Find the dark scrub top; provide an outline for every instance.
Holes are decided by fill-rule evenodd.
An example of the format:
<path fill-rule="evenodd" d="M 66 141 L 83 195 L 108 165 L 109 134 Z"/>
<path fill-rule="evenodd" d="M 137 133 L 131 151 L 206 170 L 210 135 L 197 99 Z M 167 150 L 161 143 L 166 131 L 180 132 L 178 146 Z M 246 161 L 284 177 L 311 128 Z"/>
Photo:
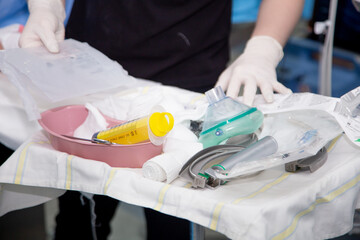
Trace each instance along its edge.
<path fill-rule="evenodd" d="M 219 75 L 225 68 L 229 57 L 228 40 L 230 30 L 231 0 L 75 0 L 72 11 L 66 30 L 66 37 L 86 42 L 123 66 L 132 76 L 157 81 L 167 85 L 177 86 L 199 92 L 203 92 L 213 87 Z"/>

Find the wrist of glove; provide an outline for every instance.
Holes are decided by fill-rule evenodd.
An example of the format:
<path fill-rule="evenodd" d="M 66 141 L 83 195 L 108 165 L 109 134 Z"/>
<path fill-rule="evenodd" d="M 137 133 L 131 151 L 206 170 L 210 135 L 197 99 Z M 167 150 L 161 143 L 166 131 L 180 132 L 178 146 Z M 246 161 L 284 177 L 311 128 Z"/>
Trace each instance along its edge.
<path fill-rule="evenodd" d="M 28 6 L 30 14 L 29 18 L 26 24 L 22 34 L 19 41 L 20 46 L 25 48 L 32 47 L 36 47 L 44 45 L 49 51 L 54 53 L 59 52 L 59 45 L 58 43 L 64 40 L 65 32 L 64 26 L 65 12 L 64 6 L 61 0 L 28 0 Z"/>
<path fill-rule="evenodd" d="M 237 97 L 240 91 L 240 89 L 243 85 L 243 102 L 248 105 L 252 105 L 258 86 L 260 89 L 262 94 L 267 102 L 273 102 L 273 92 L 284 93 L 284 94 L 289 93 L 292 91 L 277 81 L 276 72 L 276 67 L 283 57 L 283 52 L 282 47 L 274 38 L 267 36 L 257 36 L 251 38 L 247 43 L 243 53 L 221 74 L 216 85 L 221 87 L 226 91 L 228 96 L 233 97 Z"/>

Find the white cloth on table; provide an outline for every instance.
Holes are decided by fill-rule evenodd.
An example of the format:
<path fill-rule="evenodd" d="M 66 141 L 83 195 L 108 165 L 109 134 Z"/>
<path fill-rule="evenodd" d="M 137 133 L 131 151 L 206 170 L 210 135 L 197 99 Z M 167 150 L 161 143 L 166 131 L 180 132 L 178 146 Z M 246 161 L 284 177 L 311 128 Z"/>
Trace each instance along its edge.
<path fill-rule="evenodd" d="M 355 206 L 360 207 L 358 196 L 360 188 L 360 151 L 348 142 L 345 136 L 341 138 L 329 155 L 329 159 L 322 168 L 315 172 L 286 173 L 282 167 L 270 169 L 250 178 L 240 178 L 225 185 L 215 190 L 206 189 L 198 190 L 189 188 L 189 184 L 181 179 L 176 179 L 170 184 L 150 180 L 142 177 L 142 169 L 112 168 L 105 163 L 80 158 L 56 151 L 51 146 L 43 133 L 39 132 L 28 141 L 23 144 L 0 169 L 0 181 L 5 189 L 11 184 L 27 186 L 28 192 L 37 187 L 44 187 L 45 189 L 74 190 L 97 194 L 103 194 L 131 204 L 152 208 L 161 212 L 189 220 L 222 233 L 232 239 L 294 239 L 325 239 L 344 234 L 352 228 L 352 220 Z M 20 204 L 8 200 L 9 192 L 1 192 L 0 209 L 12 209 Z M 62 192 L 53 192 L 53 197 Z M 44 200 L 39 197 L 39 202 Z"/>
<path fill-rule="evenodd" d="M 108 125 L 105 119 L 99 111 L 99 110 L 89 103 L 86 103 L 85 106 L 88 111 L 88 115 L 83 124 L 82 124 L 76 129 L 75 130 L 73 136 L 76 137 L 87 139 L 92 139 L 93 134 L 99 131 L 106 129 Z"/>
<path fill-rule="evenodd" d="M 103 194 L 131 204 L 147 207 L 168 214 L 189 220 L 224 234 L 232 239 L 323 239 L 335 237 L 347 233 L 352 227 L 354 208 L 360 206 L 359 196 L 360 184 L 360 149 L 348 142 L 347 136 L 342 137 L 331 151 L 326 164 L 314 173 L 305 172 L 293 173 L 285 172 L 283 166 L 266 170 L 255 176 L 237 179 L 215 190 L 205 189 L 191 189 L 189 183 L 179 178 L 169 184 L 144 178 L 141 169 L 113 168 L 102 162 L 85 159 L 54 150 L 41 130 L 39 131 L 19 147 L 16 151 L 0 168 L 1 191 L 0 196 L 0 216 L 11 209 L 42 203 L 47 199 L 56 197 L 66 190 L 75 190 L 95 194 Z M 174 106 L 173 114 L 176 124 L 185 124 L 189 119 L 198 120 L 206 106 L 202 95 L 170 87 L 157 86 L 131 89 L 92 104 L 100 109 L 106 115 L 120 119 L 128 120 L 145 113 L 154 105 L 160 103 L 166 110 L 169 105 Z M 128 111 L 123 112 L 109 106 L 108 102 L 125 106 Z M 18 198 L 15 193 L 26 194 L 30 192 L 34 194 L 30 200 Z M 35 191 L 40 188 L 44 189 L 47 196 Z M 178 144 L 179 150 L 186 146 Z"/>
<path fill-rule="evenodd" d="M 14 150 L 20 146 L 23 142 L 33 134 L 41 129 L 40 125 L 35 121 L 28 121 L 26 113 L 24 109 L 16 87 L 12 85 L 5 75 L 0 72 L 0 126 L 0 142 L 4 145 Z"/>

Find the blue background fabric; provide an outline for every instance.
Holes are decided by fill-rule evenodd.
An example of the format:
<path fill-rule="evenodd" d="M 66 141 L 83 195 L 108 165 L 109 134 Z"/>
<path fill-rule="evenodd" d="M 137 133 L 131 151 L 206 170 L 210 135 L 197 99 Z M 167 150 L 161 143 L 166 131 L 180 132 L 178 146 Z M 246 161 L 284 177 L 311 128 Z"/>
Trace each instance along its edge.
<path fill-rule="evenodd" d="M 0 0 L 0 28 L 7 26 L 11 24 L 18 23 L 24 25 L 26 22 L 29 15 L 26 0 Z M 258 10 L 261 0 L 233 0 L 232 13 L 232 22 L 235 23 L 248 22 L 252 22 L 256 21 Z M 310 19 L 313 11 L 314 0 L 306 0 L 304 8 L 302 17 L 305 19 Z M 67 16 L 65 20 L 66 25 L 74 0 L 66 0 L 66 10 Z"/>
<path fill-rule="evenodd" d="M 256 20 L 258 13 L 258 9 L 261 2 L 261 0 L 233 0 L 232 11 L 232 23 L 252 22 L 256 21 Z M 302 18 L 307 20 L 311 18 L 313 10 L 314 4 L 314 0 L 305 0 L 304 9 L 303 8 Z"/>
<path fill-rule="evenodd" d="M 29 13 L 26 0 L 0 0 L 0 28 L 13 24 L 20 24 L 25 25 L 26 22 L 29 16 Z M 67 0 L 66 3 L 66 15 L 65 24 L 66 24 L 71 11 L 71 10 L 74 0 Z"/>

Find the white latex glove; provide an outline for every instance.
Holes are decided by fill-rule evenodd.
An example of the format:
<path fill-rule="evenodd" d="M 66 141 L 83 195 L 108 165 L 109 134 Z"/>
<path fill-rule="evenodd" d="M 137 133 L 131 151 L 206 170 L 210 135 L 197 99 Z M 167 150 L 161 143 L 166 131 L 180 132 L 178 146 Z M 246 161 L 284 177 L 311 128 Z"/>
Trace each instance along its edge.
<path fill-rule="evenodd" d="M 26 24 L 22 34 L 20 38 L 20 47 L 27 48 L 32 47 L 36 47 L 44 45 L 50 52 L 55 53 L 59 52 L 59 42 L 64 40 L 65 31 L 64 27 L 65 11 L 63 3 L 61 0 L 28 0 L 28 6 L 30 14 L 29 18 Z"/>
<path fill-rule="evenodd" d="M 280 93 L 291 93 L 292 91 L 277 81 L 276 73 L 275 69 L 283 56 L 282 46 L 274 39 L 268 36 L 254 36 L 247 43 L 244 52 L 221 74 L 216 85 L 216 87 L 220 85 L 227 94 L 229 96 L 234 98 L 238 96 L 241 86 L 244 85 L 243 94 L 243 103 L 251 106 L 253 102 L 258 87 L 259 87 L 266 101 L 271 103 L 273 100 L 273 91 Z"/>
<path fill-rule="evenodd" d="M 355 8 L 359 13 L 360 11 L 360 0 L 352 0 L 352 2 Z"/>
<path fill-rule="evenodd" d="M 3 49 L 18 48 L 19 46 L 19 41 L 20 35 L 23 29 L 23 26 L 19 24 L 13 24 L 0 29 L 0 43 L 3 48 Z"/>

